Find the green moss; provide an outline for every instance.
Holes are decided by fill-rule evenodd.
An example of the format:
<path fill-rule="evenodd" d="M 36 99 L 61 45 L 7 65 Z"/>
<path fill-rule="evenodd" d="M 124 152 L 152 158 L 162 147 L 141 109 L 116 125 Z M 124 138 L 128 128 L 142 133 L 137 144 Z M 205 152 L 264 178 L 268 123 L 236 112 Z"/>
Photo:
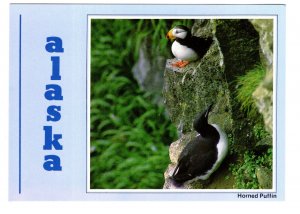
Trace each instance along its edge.
<path fill-rule="evenodd" d="M 223 71 L 224 67 L 220 66 L 221 55 L 218 48 L 217 43 L 213 43 L 208 52 L 203 59 L 191 63 L 185 67 L 183 73 L 174 72 L 174 67 L 168 65 L 164 73 L 164 82 L 163 95 L 166 101 L 165 104 L 170 115 L 171 120 L 177 127 L 182 125 L 183 133 L 187 133 L 193 130 L 193 122 L 196 115 L 206 109 L 209 104 L 214 104 L 214 109 L 212 114 L 210 114 L 210 122 L 219 124 L 226 132 L 231 132 L 231 113 L 229 103 L 229 97 L 228 86 L 225 80 Z M 171 64 L 173 60 L 169 60 L 167 63 Z"/>
<path fill-rule="evenodd" d="M 236 85 L 237 86 L 236 95 L 237 100 L 241 103 L 241 110 L 245 112 L 248 116 L 249 117 L 256 117 L 258 113 L 255 101 L 252 96 L 253 93 L 258 86 L 262 81 L 265 76 L 266 70 L 260 65 L 256 66 L 255 67 L 255 68 L 251 70 L 244 75 L 237 78 Z"/>
<path fill-rule="evenodd" d="M 260 188 L 256 172 L 259 168 L 264 167 L 272 171 L 272 139 L 269 133 L 265 129 L 263 119 L 257 109 L 255 101 L 252 94 L 263 80 L 265 76 L 266 71 L 261 65 L 257 65 L 252 69 L 242 76 L 237 77 L 236 84 L 236 89 L 235 93 L 237 102 L 239 102 L 240 109 L 245 115 L 245 121 L 252 124 L 247 135 L 244 133 L 243 140 L 238 148 L 233 151 L 239 158 L 239 161 L 232 163 L 230 169 L 235 179 L 235 188 L 244 189 L 256 189 Z M 249 140 L 251 136 L 251 143 Z M 272 177 L 268 178 L 272 180 Z"/>
<path fill-rule="evenodd" d="M 259 141 L 264 139 L 270 136 L 270 134 L 266 131 L 264 126 L 263 123 L 258 123 L 254 125 L 253 130 L 253 131 L 256 141 Z"/>
<path fill-rule="evenodd" d="M 243 189 L 258 189 L 260 186 L 257 178 L 256 171 L 259 168 L 263 167 L 272 170 L 272 165 L 273 161 L 272 157 L 272 150 L 273 149 L 269 148 L 266 153 L 259 155 L 251 151 L 246 151 L 244 154 L 242 159 L 238 162 L 230 165 L 230 170 L 234 176 L 235 178 L 235 184 L 234 188 Z M 268 178 L 272 180 L 272 177 Z"/>

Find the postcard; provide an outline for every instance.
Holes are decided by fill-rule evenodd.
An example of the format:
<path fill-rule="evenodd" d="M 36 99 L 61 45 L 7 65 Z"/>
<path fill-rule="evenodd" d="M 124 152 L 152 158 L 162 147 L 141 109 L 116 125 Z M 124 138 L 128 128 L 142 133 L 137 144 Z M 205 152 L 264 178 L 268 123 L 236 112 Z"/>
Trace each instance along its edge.
<path fill-rule="evenodd" d="M 9 199 L 18 201 L 57 200 L 179 201 L 246 200 L 251 201 L 284 200 L 285 158 L 284 124 L 285 116 L 285 5 L 232 5 L 110 4 L 10 4 L 10 102 Z"/>

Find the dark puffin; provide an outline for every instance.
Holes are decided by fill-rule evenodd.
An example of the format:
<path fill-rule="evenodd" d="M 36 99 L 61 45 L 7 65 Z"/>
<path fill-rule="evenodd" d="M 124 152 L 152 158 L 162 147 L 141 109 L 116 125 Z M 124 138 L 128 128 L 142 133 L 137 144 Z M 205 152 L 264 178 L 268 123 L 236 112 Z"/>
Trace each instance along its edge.
<path fill-rule="evenodd" d="M 173 66 L 179 67 L 183 67 L 187 65 L 189 62 L 194 61 L 198 59 L 201 59 L 206 53 L 214 40 L 211 37 L 207 38 L 201 38 L 193 36 L 191 34 L 190 30 L 185 26 L 181 25 L 177 25 L 167 33 L 166 37 L 171 40 L 175 40 L 172 45 L 171 49 L 174 56 L 179 60 L 178 62 L 173 64 Z"/>
<path fill-rule="evenodd" d="M 208 123 L 208 115 L 212 108 L 212 105 L 210 105 L 207 110 L 197 116 L 193 124 L 194 128 L 199 134 L 186 145 L 183 150 L 179 156 L 177 164 L 171 177 L 177 184 L 181 185 L 186 182 L 190 182 L 198 179 L 205 180 L 209 178 L 212 173 L 216 171 L 227 154 L 228 148 L 227 136 L 217 125 Z"/>

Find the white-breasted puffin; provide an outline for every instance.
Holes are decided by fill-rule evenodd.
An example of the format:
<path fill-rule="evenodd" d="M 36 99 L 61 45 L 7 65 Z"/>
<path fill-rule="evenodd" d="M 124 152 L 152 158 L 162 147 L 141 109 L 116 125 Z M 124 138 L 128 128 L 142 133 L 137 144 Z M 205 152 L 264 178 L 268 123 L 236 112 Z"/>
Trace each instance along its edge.
<path fill-rule="evenodd" d="M 176 183 L 181 185 L 186 182 L 190 182 L 198 179 L 205 180 L 209 178 L 212 173 L 216 171 L 227 154 L 228 148 L 228 143 L 226 134 L 222 131 L 218 125 L 214 124 L 208 124 L 208 115 L 212 108 L 212 105 L 210 105 L 207 110 L 197 116 L 193 124 L 194 128 L 199 134 L 186 145 L 179 156 L 177 165 L 171 177 Z"/>
<path fill-rule="evenodd" d="M 212 37 L 206 38 L 202 38 L 194 36 L 192 36 L 190 30 L 185 26 L 181 25 L 177 25 L 167 33 L 166 37 L 171 40 L 175 40 L 172 45 L 171 49 L 173 54 L 179 61 L 173 64 L 173 66 L 179 67 L 183 68 L 182 67 L 186 66 L 189 62 L 194 61 L 198 59 L 200 59 L 205 55 L 213 41 Z"/>

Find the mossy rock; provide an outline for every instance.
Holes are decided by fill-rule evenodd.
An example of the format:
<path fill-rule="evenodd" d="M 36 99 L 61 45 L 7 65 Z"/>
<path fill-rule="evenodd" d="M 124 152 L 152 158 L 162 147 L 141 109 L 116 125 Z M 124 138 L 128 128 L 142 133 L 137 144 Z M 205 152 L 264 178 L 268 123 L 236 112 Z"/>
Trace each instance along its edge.
<path fill-rule="evenodd" d="M 273 24 L 273 19 L 251 19 L 250 21 L 256 30 L 259 34 L 260 51 L 262 64 L 268 69 L 272 68 L 273 60 L 273 28 L 274 22 Z"/>
<path fill-rule="evenodd" d="M 256 174 L 256 176 L 258 180 L 259 186 L 262 189 L 272 189 L 272 172 L 271 170 L 266 168 L 267 167 L 258 167 L 255 172 Z"/>
<path fill-rule="evenodd" d="M 253 94 L 253 98 L 257 101 L 256 102 L 259 112 L 263 115 L 264 121 L 265 126 L 267 131 L 272 135 L 273 131 L 273 28 L 274 22 L 273 24 L 273 19 L 254 19 L 250 20 L 253 25 L 259 34 L 260 51 L 260 55 L 261 61 L 266 70 L 266 75 L 264 79 L 261 83 L 257 88 Z"/>
<path fill-rule="evenodd" d="M 215 35 L 218 41 L 219 41 L 220 49 L 223 55 L 225 67 L 224 71 L 229 88 L 230 102 L 232 111 L 233 129 L 233 135 L 236 149 L 235 150 L 241 153 L 255 145 L 255 141 L 252 130 L 256 122 L 254 118 L 249 118 L 245 112 L 241 111 L 241 103 L 236 98 L 236 91 L 237 77 L 245 75 L 250 70 L 260 63 L 260 56 L 259 35 L 251 23 L 246 19 L 224 19 L 220 20 L 215 20 Z"/>
<path fill-rule="evenodd" d="M 214 42 L 207 54 L 200 61 L 194 62 L 181 69 L 175 68 L 171 66 L 172 63 L 175 59 L 167 61 L 167 65 L 164 74 L 164 83 L 163 94 L 165 99 L 165 103 L 172 122 L 184 133 L 192 131 L 193 129 L 192 125 L 196 115 L 206 109 L 210 104 L 214 104 L 214 108 L 210 114 L 209 121 L 211 123 L 217 123 L 226 131 L 230 132 L 231 128 L 231 110 L 229 102 L 229 93 L 228 86 L 225 80 L 224 73 L 224 66 L 220 64 L 221 58 L 217 42 Z"/>
<path fill-rule="evenodd" d="M 259 35 L 251 23 L 246 19 L 224 19 L 220 20 L 215 20 L 216 27 L 215 28 L 216 30 L 215 35 L 219 42 L 220 48 L 224 57 L 225 70 L 226 78 L 229 83 L 233 83 L 237 76 L 245 74 L 248 70 L 252 69 L 254 65 L 258 64 L 260 62 L 259 47 Z"/>

